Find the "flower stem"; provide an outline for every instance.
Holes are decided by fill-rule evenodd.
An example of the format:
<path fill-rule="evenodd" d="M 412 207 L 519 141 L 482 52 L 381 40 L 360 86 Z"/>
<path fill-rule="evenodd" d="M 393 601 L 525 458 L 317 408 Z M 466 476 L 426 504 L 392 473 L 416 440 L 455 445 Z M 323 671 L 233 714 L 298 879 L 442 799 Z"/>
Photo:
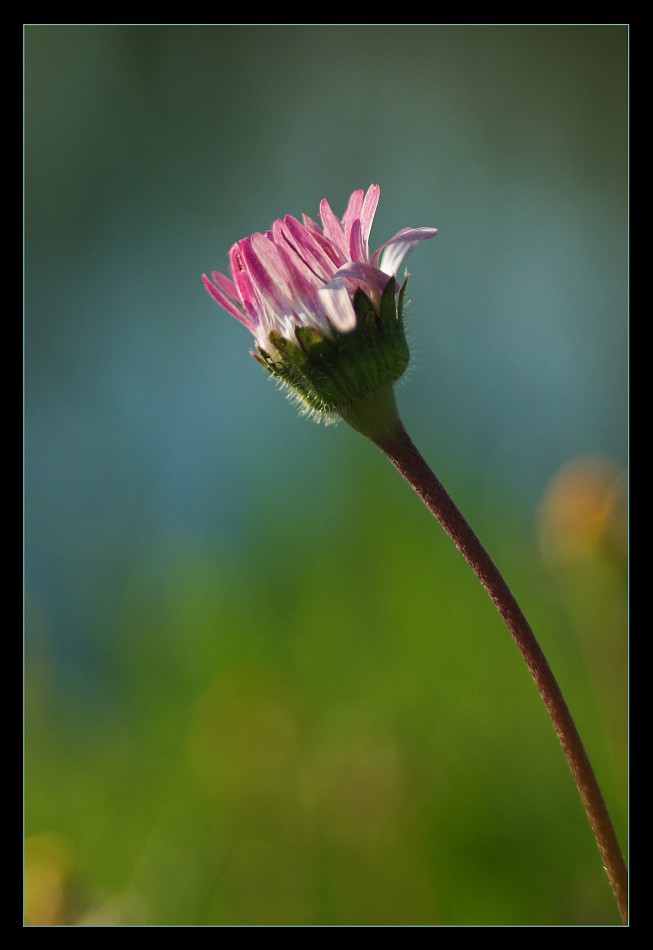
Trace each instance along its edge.
<path fill-rule="evenodd" d="M 375 440 L 376 444 L 421 498 L 456 545 L 481 582 L 503 618 L 517 644 L 536 683 L 559 738 L 584 806 L 624 923 L 627 923 L 628 903 L 628 873 L 610 817 L 591 764 L 575 724 L 557 682 L 530 626 L 504 579 L 476 535 L 410 439 L 399 420 L 392 437 Z"/>

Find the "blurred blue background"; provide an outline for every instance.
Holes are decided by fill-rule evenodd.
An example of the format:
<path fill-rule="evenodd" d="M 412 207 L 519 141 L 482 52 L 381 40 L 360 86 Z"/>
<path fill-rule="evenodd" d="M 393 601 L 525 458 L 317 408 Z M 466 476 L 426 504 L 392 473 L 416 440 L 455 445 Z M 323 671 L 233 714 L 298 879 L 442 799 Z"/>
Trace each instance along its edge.
<path fill-rule="evenodd" d="M 622 26 L 30 26 L 25 27 L 27 868 L 28 920 L 35 923 L 444 923 L 614 923 L 619 921 L 560 750 L 517 652 L 451 545 L 374 448 L 344 426 L 325 430 L 300 418 L 248 355 L 251 337 L 205 295 L 200 274 L 226 268 L 230 244 L 287 213 L 315 215 L 324 196 L 341 215 L 352 190 L 381 184 L 372 247 L 406 226 L 437 226 L 439 235 L 412 253 L 408 321 L 414 365 L 397 393 L 405 425 L 502 566 L 566 688 L 625 844 L 625 633 L 623 472 L 627 448 L 627 28 Z"/>

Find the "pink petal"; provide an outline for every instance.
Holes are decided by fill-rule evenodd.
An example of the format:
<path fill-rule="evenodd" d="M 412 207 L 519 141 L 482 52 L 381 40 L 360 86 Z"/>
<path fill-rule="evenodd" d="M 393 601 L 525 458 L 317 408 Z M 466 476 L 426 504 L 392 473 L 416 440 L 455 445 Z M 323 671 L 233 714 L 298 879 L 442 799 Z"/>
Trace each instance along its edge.
<path fill-rule="evenodd" d="M 319 278 L 326 282 L 331 278 L 335 269 L 332 262 L 311 233 L 296 219 L 289 215 L 284 218 L 284 236 L 288 243 L 315 274 Z"/>
<path fill-rule="evenodd" d="M 246 268 L 251 281 L 252 287 L 259 297 L 271 296 L 276 303 L 279 298 L 279 294 L 277 286 L 271 276 L 261 262 L 254 250 L 252 242 L 257 236 L 253 234 L 252 238 L 243 239 L 240 243 L 240 248 L 243 262 Z M 263 240 L 262 235 L 257 235 Z"/>
<path fill-rule="evenodd" d="M 359 219 L 361 214 L 363 202 L 363 192 L 362 189 L 354 192 L 349 199 L 348 205 L 342 220 L 342 223 L 347 240 L 348 240 L 354 220 Z"/>
<path fill-rule="evenodd" d="M 269 292 L 277 299 L 290 303 L 296 292 L 293 288 L 292 281 L 286 262 L 282 257 L 279 250 L 274 242 L 273 236 L 269 233 L 265 236 L 256 233 L 252 237 L 252 246 L 261 265 L 272 284 L 272 288 Z"/>
<path fill-rule="evenodd" d="M 373 221 L 380 197 L 380 187 L 377 185 L 371 185 L 366 194 L 363 202 L 360 219 L 361 220 L 362 238 L 365 248 L 366 260 L 369 254 L 368 245 L 369 237 Z"/>
<path fill-rule="evenodd" d="M 332 210 L 326 199 L 323 199 L 320 205 L 320 217 L 323 225 L 324 233 L 331 243 L 337 250 L 340 256 L 339 263 L 343 263 L 348 257 L 349 250 L 342 225 L 340 221 Z"/>
<path fill-rule="evenodd" d="M 340 250 L 324 233 L 320 228 L 316 231 L 311 233 L 315 240 L 328 258 L 334 269 L 344 263 L 343 256 Z"/>
<path fill-rule="evenodd" d="M 238 291 L 233 281 L 228 278 L 224 275 L 216 271 L 213 271 L 211 276 L 215 284 L 216 284 L 230 297 L 235 301 L 238 301 Z"/>
<path fill-rule="evenodd" d="M 351 261 L 363 261 L 367 259 L 366 249 L 364 245 L 360 219 L 355 219 L 352 225 L 349 241 L 350 257 Z"/>
<path fill-rule="evenodd" d="M 302 222 L 304 226 L 314 234 L 321 234 L 321 229 L 317 223 L 306 214 L 302 214 Z"/>
<path fill-rule="evenodd" d="M 229 251 L 231 272 L 245 310 L 249 317 L 252 326 L 258 326 L 261 321 L 262 312 L 252 286 L 250 278 L 243 261 L 240 246 L 236 242 Z"/>
<path fill-rule="evenodd" d="M 250 329 L 253 333 L 254 327 L 250 320 L 222 290 L 215 286 L 207 276 L 204 274 L 202 278 L 207 291 L 216 301 L 220 306 Z"/>
<path fill-rule="evenodd" d="M 289 244 L 283 222 L 277 220 L 273 226 L 273 235 L 275 246 L 287 269 L 292 288 L 292 299 L 307 300 L 313 299 L 317 289 L 322 283 L 291 244 Z"/>

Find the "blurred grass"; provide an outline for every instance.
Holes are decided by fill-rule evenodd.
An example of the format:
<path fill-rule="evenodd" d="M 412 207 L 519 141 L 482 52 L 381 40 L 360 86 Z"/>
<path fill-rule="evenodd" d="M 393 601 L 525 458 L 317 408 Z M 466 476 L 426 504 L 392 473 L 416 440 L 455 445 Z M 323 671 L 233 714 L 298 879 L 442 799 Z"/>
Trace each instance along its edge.
<path fill-rule="evenodd" d="M 111 611 L 95 618 L 111 632 L 102 649 L 104 692 L 89 696 L 68 688 L 52 659 L 48 617 L 30 603 L 26 725 L 26 911 L 28 924 L 185 925 L 498 925 L 617 924 L 619 920 L 601 863 L 561 750 L 522 660 L 486 596 L 441 530 L 381 458 L 369 453 L 343 458 L 343 509 L 336 518 L 326 516 L 319 497 L 299 494 L 295 510 L 279 510 L 272 498 L 261 498 L 246 528 L 247 570 L 186 539 L 149 558 L 125 551 L 121 592 Z M 625 515 L 614 496 L 615 473 L 589 460 L 585 470 L 599 483 L 594 509 L 604 512 L 594 534 L 560 517 L 568 490 L 563 478 L 541 509 L 538 546 L 533 515 L 498 497 L 483 502 L 463 474 L 450 488 L 500 564 L 541 641 L 580 727 L 624 845 L 626 841 Z"/>

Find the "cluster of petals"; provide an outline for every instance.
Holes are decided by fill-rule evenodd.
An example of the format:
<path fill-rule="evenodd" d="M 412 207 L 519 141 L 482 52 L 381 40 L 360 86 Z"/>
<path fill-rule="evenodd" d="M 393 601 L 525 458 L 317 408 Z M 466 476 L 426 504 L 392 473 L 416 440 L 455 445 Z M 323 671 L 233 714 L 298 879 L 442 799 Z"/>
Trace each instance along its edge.
<path fill-rule="evenodd" d="M 244 324 L 252 333 L 261 347 L 265 348 L 271 330 L 289 338 L 298 326 L 311 327 L 329 335 L 334 331 L 345 333 L 354 329 L 356 320 L 352 297 L 360 286 L 373 298 L 382 292 L 390 278 L 396 275 L 411 250 L 419 241 L 433 237 L 437 232 L 435 228 L 404 228 L 370 255 L 369 237 L 380 194 L 379 186 L 373 184 L 366 193 L 359 189 L 352 194 L 342 219 L 337 218 L 325 198 L 320 205 L 321 226 L 303 214 L 301 222 L 291 215 L 276 221 L 266 234 L 257 233 L 234 244 L 229 253 L 231 278 L 217 272 L 203 278 L 207 291 L 224 309 Z"/>

